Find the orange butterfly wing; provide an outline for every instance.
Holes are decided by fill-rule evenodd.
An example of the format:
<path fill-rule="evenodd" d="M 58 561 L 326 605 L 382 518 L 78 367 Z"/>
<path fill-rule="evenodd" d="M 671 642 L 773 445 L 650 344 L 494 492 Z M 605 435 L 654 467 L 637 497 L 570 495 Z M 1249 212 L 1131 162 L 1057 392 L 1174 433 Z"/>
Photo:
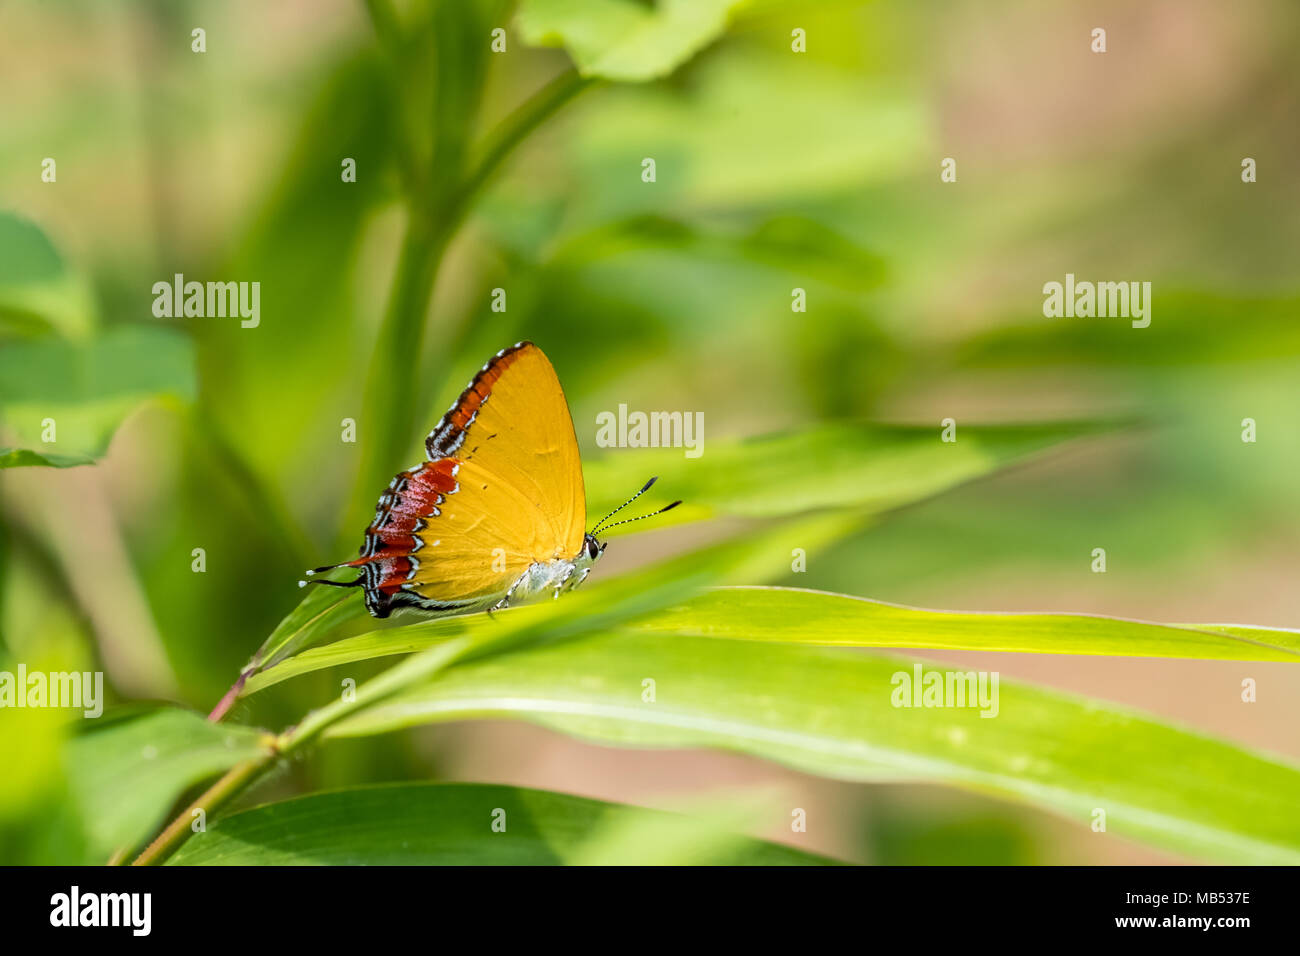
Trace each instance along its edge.
<path fill-rule="evenodd" d="M 585 525 L 585 496 L 579 452 L 571 416 L 554 369 L 540 349 L 528 341 L 501 351 L 485 365 L 426 439 L 429 460 L 396 476 L 380 499 L 374 522 L 367 530 L 361 558 L 347 564 L 361 568 L 367 607 L 375 617 L 387 617 L 394 607 L 411 606 L 433 611 L 467 610 L 494 604 L 533 563 L 574 558 L 582 548 Z"/>

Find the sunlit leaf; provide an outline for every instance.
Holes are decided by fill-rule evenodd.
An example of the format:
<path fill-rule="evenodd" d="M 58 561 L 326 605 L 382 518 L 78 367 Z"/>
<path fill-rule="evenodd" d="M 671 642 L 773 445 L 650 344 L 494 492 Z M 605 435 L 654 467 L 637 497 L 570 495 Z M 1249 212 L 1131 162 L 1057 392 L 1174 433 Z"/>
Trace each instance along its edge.
<path fill-rule="evenodd" d="M 626 632 L 592 637 L 455 666 L 433 681 L 341 722 L 328 732 L 340 736 L 368 735 L 436 721 L 514 717 L 595 741 L 631 747 L 718 747 L 774 761 L 808 773 L 849 780 L 933 781 L 1031 802 L 1085 826 L 1103 809 L 1108 834 L 1142 840 L 1182 853 L 1255 863 L 1300 863 L 1300 822 L 1293 810 L 1300 798 L 1300 768 L 1117 706 L 1001 680 L 994 708 L 894 706 L 902 675 L 915 676 L 913 661 L 851 651 Z M 645 679 L 654 680 L 654 700 L 643 699 Z"/>
<path fill-rule="evenodd" d="M 380 628 L 310 648 L 296 640 L 268 659 L 281 661 L 248 679 L 241 691 L 247 695 L 296 676 L 336 665 L 419 652 L 457 640 L 476 650 L 510 647 L 543 636 L 552 641 L 613 626 L 677 603 L 711 584 L 769 579 L 788 567 L 788 537 L 814 548 L 834 541 L 862 526 L 859 518 L 834 514 L 809 517 L 752 536 L 726 541 L 565 595 L 563 600 L 545 601 L 497 612 L 430 619 L 404 626 Z M 309 597 L 310 608 L 331 615 L 341 613 L 331 590 L 330 597 Z M 307 619 L 312 613 L 306 602 L 285 621 Z M 310 639 L 323 640 L 327 635 L 317 630 Z M 359 595 L 351 595 L 350 604 L 360 607 Z"/>
<path fill-rule="evenodd" d="M 742 0 L 662 0 L 654 5 L 625 0 L 525 0 L 520 5 L 516 23 L 526 44 L 565 47 L 583 75 L 622 81 L 646 81 L 668 74 L 724 32 L 729 12 Z"/>
<path fill-rule="evenodd" d="M 861 647 L 938 649 L 1227 660 L 1258 660 L 1300 662 L 1300 633 L 1295 630 L 1152 623 L 1091 615 L 972 613 L 919 609 L 831 593 L 791 588 L 731 587 L 704 592 L 685 603 L 634 623 L 637 629 L 649 632 L 799 644 Z"/>

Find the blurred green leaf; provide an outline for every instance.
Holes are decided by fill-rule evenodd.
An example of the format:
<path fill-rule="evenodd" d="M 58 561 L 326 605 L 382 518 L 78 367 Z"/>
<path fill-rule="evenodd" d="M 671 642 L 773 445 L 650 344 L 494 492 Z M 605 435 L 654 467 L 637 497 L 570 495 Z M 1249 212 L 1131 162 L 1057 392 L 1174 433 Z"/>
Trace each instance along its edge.
<path fill-rule="evenodd" d="M 10 213 L 0 212 L 0 337 L 29 338 L 60 332 L 74 338 L 83 337 L 95 325 L 94 309 L 85 282 L 69 270 L 51 241 L 36 224 Z"/>
<path fill-rule="evenodd" d="M 319 544 L 333 538 L 336 522 L 356 520 L 339 506 L 344 487 L 356 472 L 358 444 L 340 444 L 338 428 L 343 417 L 357 418 L 361 441 L 382 425 L 360 417 L 360 388 L 373 334 L 369 326 L 381 309 L 391 269 L 388 258 L 373 268 L 362 268 L 358 259 L 370 236 L 374 213 L 398 196 L 394 160 L 398 105 L 389 94 L 391 78 L 376 49 L 347 54 L 317 86 L 305 107 L 295 111 L 288 155 L 256 219 L 219 266 L 221 276 L 261 281 L 261 322 L 256 329 L 242 329 L 239 323 L 203 322 L 196 335 L 205 409 L 222 444 L 232 449 L 261 487 L 262 496 L 283 496 L 295 520 L 304 521 L 304 513 L 330 517 L 313 526 Z M 354 158 L 358 172 L 356 182 L 341 181 L 341 159 Z M 304 461 L 316 480 L 301 481 Z M 419 446 L 420 436 L 412 436 L 412 449 Z"/>
<path fill-rule="evenodd" d="M 642 212 L 692 220 L 725 212 L 749 217 L 803 211 L 861 244 L 890 244 L 891 276 L 899 265 L 914 270 L 915 261 L 900 262 L 894 250 L 897 231 L 912 226 L 916 206 L 897 207 L 889 200 L 901 179 L 917 174 L 908 157 L 937 148 L 927 95 L 908 83 L 869 75 L 846 85 L 842 71 L 808 58 L 790 54 L 784 43 L 774 49 L 736 42 L 723 45 L 691 66 L 689 82 L 677 87 L 660 84 L 608 88 L 585 105 L 585 119 L 563 142 L 583 189 L 569 200 L 576 223 L 592 225 Z M 885 184 L 883 198 L 871 197 L 865 213 L 849 205 L 870 184 Z M 656 160 L 656 182 L 652 185 L 640 182 L 643 158 Z M 883 217 L 884 225 L 872 225 L 867 216 Z"/>
<path fill-rule="evenodd" d="M 60 455 L 45 453 L 38 453 L 29 449 L 22 449 L 3 447 L 0 451 L 0 468 L 41 466 L 60 467 L 70 467 L 94 463 L 94 459 L 88 456 Z"/>
<path fill-rule="evenodd" d="M 730 11 L 742 0 L 661 0 L 653 5 L 626 0 L 522 0 L 516 22 L 525 44 L 566 48 L 582 75 L 621 81 L 647 81 L 666 75 L 724 33 Z"/>
<path fill-rule="evenodd" d="M 683 449 L 639 449 L 583 463 L 591 503 L 588 513 L 601 514 L 618 504 L 649 475 L 660 475 L 659 487 L 685 503 L 659 520 L 670 524 L 725 515 L 767 518 L 829 508 L 851 508 L 867 515 L 919 501 L 1069 439 L 1098 434 L 1116 425 L 1079 423 L 962 427 L 955 442 L 942 442 L 939 422 L 930 427 L 827 423 L 796 432 L 745 439 L 711 439 L 705 433 L 700 457 L 687 458 Z"/>
<path fill-rule="evenodd" d="M 1035 834 L 1024 814 L 1010 808 L 980 812 L 946 810 L 935 806 L 885 806 L 872 807 L 867 841 L 870 863 L 883 866 L 1023 866 L 1042 865 L 1046 862 L 1036 843 Z"/>
<path fill-rule="evenodd" d="M 20 447 L 0 451 L 0 465 L 7 467 L 44 464 L 62 467 L 84 464 L 103 455 L 116 428 L 129 413 L 146 401 L 163 395 L 191 401 L 196 391 L 190 340 L 180 332 L 156 326 L 117 326 L 100 337 L 83 342 L 44 338 L 9 343 L 0 353 L 0 405 L 5 433 L 14 437 Z M 44 443 L 45 419 L 54 420 L 56 442 Z"/>
<path fill-rule="evenodd" d="M 38 227 L 30 222 L 8 213 L 0 213 L 0 286 L 46 280 L 59 276 L 64 270 L 63 263 L 52 243 Z"/>
<path fill-rule="evenodd" d="M 723 258 L 743 258 L 804 277 L 819 279 L 848 290 L 865 291 L 879 286 L 887 273 L 884 261 L 845 236 L 808 217 L 789 214 L 767 218 L 748 230 L 717 228 L 645 212 L 567 238 L 553 256 L 553 263 L 568 266 L 647 249 L 666 249 L 694 257 Z"/>
<path fill-rule="evenodd" d="M 761 757 L 810 773 L 846 780 L 912 780 L 956 785 L 1031 802 L 1087 826 L 1095 809 L 1105 809 L 1107 832 L 1188 853 L 1253 863 L 1300 863 L 1300 822 L 1293 810 L 1300 798 L 1300 768 L 1114 705 L 1001 681 L 996 717 L 984 720 L 978 708 L 895 708 L 893 676 L 914 673 L 912 660 L 817 648 L 647 634 L 604 634 L 465 664 L 330 728 L 329 736 L 369 735 L 432 722 L 475 718 L 520 718 L 589 740 L 630 747 L 717 747 Z M 641 697 L 647 677 L 655 681 L 655 701 Z"/>
<path fill-rule="evenodd" d="M 802 589 L 761 587 L 731 587 L 708 591 L 635 623 L 636 629 L 656 633 L 831 646 L 938 649 L 1143 657 L 1300 662 L 1300 632 L 1292 630 L 1153 623 L 1090 615 L 937 611 L 884 603 L 852 596 Z"/>
<path fill-rule="evenodd" d="M 568 861 L 574 865 L 709 865 L 744 862 L 738 858 L 753 841 L 742 834 L 789 819 L 788 798 L 782 799 L 775 790 L 746 788 L 732 793 L 713 793 L 674 807 L 675 812 L 617 816 L 601 821 L 587 840 Z"/>
<path fill-rule="evenodd" d="M 103 857 L 120 847 L 136 846 L 161 822 L 168 809 L 187 788 L 263 752 L 260 732 L 246 727 L 212 725 L 193 712 L 166 708 L 138 718 L 122 720 L 71 739 L 65 750 L 65 768 L 73 795 L 82 813 L 92 848 Z"/>
<path fill-rule="evenodd" d="M 55 333 L 53 325 L 39 313 L 29 309 L 0 304 L 0 333 L 13 337 L 38 337 Z"/>
<path fill-rule="evenodd" d="M 674 814 L 540 790 L 495 785 L 449 784 L 396 784 L 320 793 L 262 806 L 222 818 L 189 841 L 168 863 L 174 865 L 547 865 L 584 861 L 584 846 L 592 833 L 613 828 L 654 827 L 657 832 L 678 833 L 691 828 L 692 821 Z M 705 841 L 702 850 L 682 847 L 684 857 L 676 862 L 745 865 L 819 865 L 834 862 L 798 850 L 728 833 L 725 840 Z M 494 819 L 502 820 L 505 828 L 494 832 Z"/>
<path fill-rule="evenodd" d="M 1136 332 L 1127 322 L 1092 318 L 1072 319 L 1044 319 L 1041 314 L 1012 317 L 990 330 L 981 332 L 954 348 L 953 358 L 958 367 L 996 369 L 1063 367 L 1078 375 L 1092 367 L 1156 369 L 1173 366 L 1200 367 L 1300 355 L 1300 297 L 1229 294 L 1203 289 L 1175 288 L 1161 291 L 1158 310 L 1152 313 L 1150 327 Z M 1232 335 L 1224 335 L 1224 328 L 1232 328 Z"/>

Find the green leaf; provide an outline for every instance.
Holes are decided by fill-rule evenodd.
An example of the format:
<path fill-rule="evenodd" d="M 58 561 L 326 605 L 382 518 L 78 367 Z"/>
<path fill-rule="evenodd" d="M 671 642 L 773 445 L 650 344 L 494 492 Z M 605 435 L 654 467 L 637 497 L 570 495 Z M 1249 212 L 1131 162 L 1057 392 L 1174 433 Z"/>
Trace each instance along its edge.
<path fill-rule="evenodd" d="M 64 270 L 63 262 L 51 242 L 35 224 L 8 213 L 0 213 L 0 286 L 5 286 L 46 280 L 58 277 Z"/>
<path fill-rule="evenodd" d="M 514 717 L 598 742 L 634 747 L 717 747 L 757 756 L 810 773 L 846 780 L 930 781 L 998 794 L 1044 807 L 1084 826 L 1103 808 L 1108 834 L 1147 841 L 1178 853 L 1254 863 L 1300 863 L 1300 768 L 1117 706 L 1004 681 L 999 684 L 997 716 L 985 720 L 978 708 L 894 707 L 895 674 L 914 674 L 912 661 L 839 650 L 624 632 L 586 638 L 458 665 L 424 686 L 409 690 L 329 728 L 329 736 L 363 736 L 436 721 Z M 655 680 L 655 701 L 642 700 L 644 679 Z"/>
<path fill-rule="evenodd" d="M 678 606 L 640 620 L 633 626 L 646 632 L 831 646 L 913 648 L 1225 660 L 1300 661 L 1300 632 L 1280 629 L 1227 627 L 1219 625 L 1162 624 L 1090 615 L 935 611 L 908 607 L 813 590 L 759 587 L 731 587 L 705 592 Z"/>
<path fill-rule="evenodd" d="M 836 541 L 862 525 L 859 518 L 836 514 L 815 516 L 781 525 L 757 534 L 720 543 L 599 584 L 595 582 L 556 601 L 546 601 L 496 612 L 429 619 L 412 625 L 382 627 L 316 647 L 307 647 L 296 638 L 268 660 L 280 661 L 249 677 L 241 690 L 245 697 L 287 679 L 328 667 L 402 654 L 418 653 L 456 641 L 480 653 L 491 646 L 498 650 L 543 637 L 552 641 L 607 628 L 680 602 L 703 587 L 721 582 L 762 580 L 788 569 L 787 537 L 814 548 Z M 309 597 L 310 607 L 318 610 L 335 601 L 331 614 L 339 608 L 332 590 L 328 597 Z M 285 621 L 300 620 L 311 613 L 306 602 Z M 356 609 L 362 605 L 358 595 L 345 599 Z M 310 639 L 324 641 L 330 635 L 317 630 Z"/>
<path fill-rule="evenodd" d="M 956 442 L 943 442 L 938 422 L 931 427 L 843 424 L 823 425 L 796 432 L 745 439 L 704 439 L 703 454 L 690 459 L 681 448 L 641 449 L 584 463 L 584 475 L 593 500 L 589 513 L 601 514 L 620 503 L 652 473 L 661 476 L 656 491 L 683 499 L 684 504 L 659 520 L 677 523 L 727 515 L 768 518 L 830 508 L 852 509 L 867 515 L 922 500 L 1067 440 L 1100 433 L 1117 425 L 1083 423 L 960 427 Z"/>
<path fill-rule="evenodd" d="M 358 620 L 366 616 L 364 604 L 357 596 L 326 587 L 314 587 L 280 623 L 253 657 L 249 667 L 268 668 L 326 637 L 335 629 L 353 620 Z"/>
<path fill-rule="evenodd" d="M 95 325 L 94 307 L 87 283 L 69 270 L 51 241 L 36 224 L 12 214 L 0 212 L 0 337 L 28 338 L 60 333 L 76 338 L 84 338 Z"/>
<path fill-rule="evenodd" d="M 963 369 L 1067 368 L 1074 374 L 1098 368 L 1120 369 L 1138 367 L 1148 379 L 1158 370 L 1179 366 L 1204 367 L 1266 359 L 1274 361 L 1300 354 L 1300 326 L 1294 321 L 1300 309 L 1300 299 L 1293 295 L 1266 295 L 1237 292 L 1226 293 L 1205 288 L 1162 288 L 1161 311 L 1167 316 L 1177 316 L 1177 322 L 1158 326 L 1156 317 L 1147 337 L 1138 342 L 1126 323 L 1065 319 L 1044 321 L 1040 313 L 1005 317 L 999 324 L 955 346 L 955 360 Z M 1222 336 L 1221 330 L 1230 324 L 1234 331 L 1230 338 Z"/>
<path fill-rule="evenodd" d="M 224 817 L 190 839 L 170 861 L 168 865 L 549 865 L 587 861 L 584 848 L 591 834 L 614 828 L 654 828 L 654 832 L 671 835 L 691 832 L 692 821 L 674 814 L 534 789 L 480 784 L 419 784 L 384 785 L 320 793 L 274 803 Z M 678 844 L 683 853 L 671 862 L 759 865 L 818 865 L 834 862 L 794 849 L 732 834 L 720 841 L 711 833 L 703 852 Z M 493 831 L 494 818 L 504 820 L 504 830 Z"/>
<path fill-rule="evenodd" d="M 120 421 L 143 402 L 163 395 L 189 401 L 196 394 L 190 340 L 180 332 L 155 326 L 121 326 L 88 341 L 76 342 L 47 337 L 8 343 L 0 353 L 0 409 L 4 433 L 17 441 L 0 452 L 0 466 L 46 465 L 61 467 L 85 464 L 103 455 Z M 55 441 L 46 443 L 48 420 L 52 420 Z"/>
<path fill-rule="evenodd" d="M 262 756 L 261 732 L 243 727 L 214 725 L 192 712 L 166 708 L 138 718 L 119 721 L 69 740 L 65 753 L 65 766 L 71 789 L 87 827 L 91 846 L 103 857 L 118 848 L 136 845 L 161 823 L 168 809 L 186 789 L 247 759 Z"/>
<path fill-rule="evenodd" d="M 652 213 L 643 213 L 603 225 L 567 239 L 551 258 L 551 263 L 570 267 L 649 249 L 669 250 L 697 259 L 735 260 L 745 259 L 806 278 L 814 278 L 857 293 L 878 287 L 887 275 L 885 261 L 839 233 L 810 218 L 788 214 L 767 218 L 746 231 L 716 229 Z"/>
<path fill-rule="evenodd" d="M 555 47 L 564 46 L 582 75 L 631 82 L 651 80 L 668 74 L 724 33 L 730 13 L 742 0 L 661 0 L 653 5 L 626 0 L 522 0 L 517 17 L 517 26 L 526 44 Z"/>
<path fill-rule="evenodd" d="M 421 686 L 436 675 L 463 660 L 495 655 L 535 643 L 561 641 L 604 629 L 682 599 L 704 585 L 735 574 L 743 578 L 770 567 L 775 556 L 770 548 L 753 553 L 754 540 L 730 541 L 615 580 L 599 590 L 570 594 L 565 602 L 549 601 L 495 617 L 481 614 L 454 619 L 434 620 L 413 627 L 435 632 L 464 623 L 465 630 L 448 640 L 443 633 L 429 646 L 358 687 L 353 697 L 339 699 L 308 714 L 293 730 L 294 746 L 301 746 L 349 715 L 360 713 L 409 688 Z M 833 515 L 816 517 L 786 526 L 799 528 L 801 539 L 815 542 L 844 534 L 854 520 Z M 236 694 L 252 692 L 267 682 L 254 680 L 241 679 L 232 689 Z M 272 679 L 285 664 L 271 670 Z"/>
<path fill-rule="evenodd" d="M 747 220 L 771 210 L 805 210 L 827 225 L 861 238 L 893 236 L 916 229 L 911 217 L 917 208 L 895 201 L 899 182 L 913 175 L 905 158 L 933 147 L 933 110 L 915 84 L 898 84 L 896 76 L 872 75 L 846 85 L 840 68 L 790 53 L 782 44 L 724 43 L 692 66 L 689 84 L 614 87 L 584 105 L 583 119 L 566 131 L 564 146 L 584 189 L 568 201 L 579 221 L 593 225 L 639 211 L 694 220 L 724 216 Z M 891 239 L 890 266 L 895 285 L 922 271 L 914 257 L 900 256 Z M 641 185 L 635 177 L 647 155 L 656 158 L 657 180 L 653 187 Z M 678 262 L 669 274 L 680 278 L 691 273 Z"/>
<path fill-rule="evenodd" d="M 94 463 L 94 459 L 88 456 L 64 455 L 45 453 L 38 453 L 30 449 L 25 449 L 4 447 L 0 449 L 0 468 L 40 466 L 61 467 L 70 467 Z"/>

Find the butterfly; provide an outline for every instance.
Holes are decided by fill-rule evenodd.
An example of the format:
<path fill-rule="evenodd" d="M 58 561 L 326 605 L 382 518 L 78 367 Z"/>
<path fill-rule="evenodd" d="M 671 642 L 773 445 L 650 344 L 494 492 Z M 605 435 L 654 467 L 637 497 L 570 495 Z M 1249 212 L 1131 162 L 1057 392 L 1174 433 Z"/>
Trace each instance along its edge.
<path fill-rule="evenodd" d="M 387 618 L 395 609 L 410 608 L 440 614 L 499 609 L 548 591 L 555 597 L 583 582 L 606 547 L 595 537 L 604 529 L 658 515 L 680 504 L 680 500 L 647 514 L 606 525 L 607 521 L 650 489 L 655 478 L 585 533 L 586 503 L 580 456 L 572 418 L 557 375 L 543 351 L 526 340 L 501 351 L 485 364 L 426 438 L 427 460 L 396 475 L 380 498 L 357 559 L 307 571 L 308 576 L 343 567 L 359 568 L 359 576 L 351 582 L 320 580 L 299 582 L 363 589 L 366 609 L 376 618 Z"/>

